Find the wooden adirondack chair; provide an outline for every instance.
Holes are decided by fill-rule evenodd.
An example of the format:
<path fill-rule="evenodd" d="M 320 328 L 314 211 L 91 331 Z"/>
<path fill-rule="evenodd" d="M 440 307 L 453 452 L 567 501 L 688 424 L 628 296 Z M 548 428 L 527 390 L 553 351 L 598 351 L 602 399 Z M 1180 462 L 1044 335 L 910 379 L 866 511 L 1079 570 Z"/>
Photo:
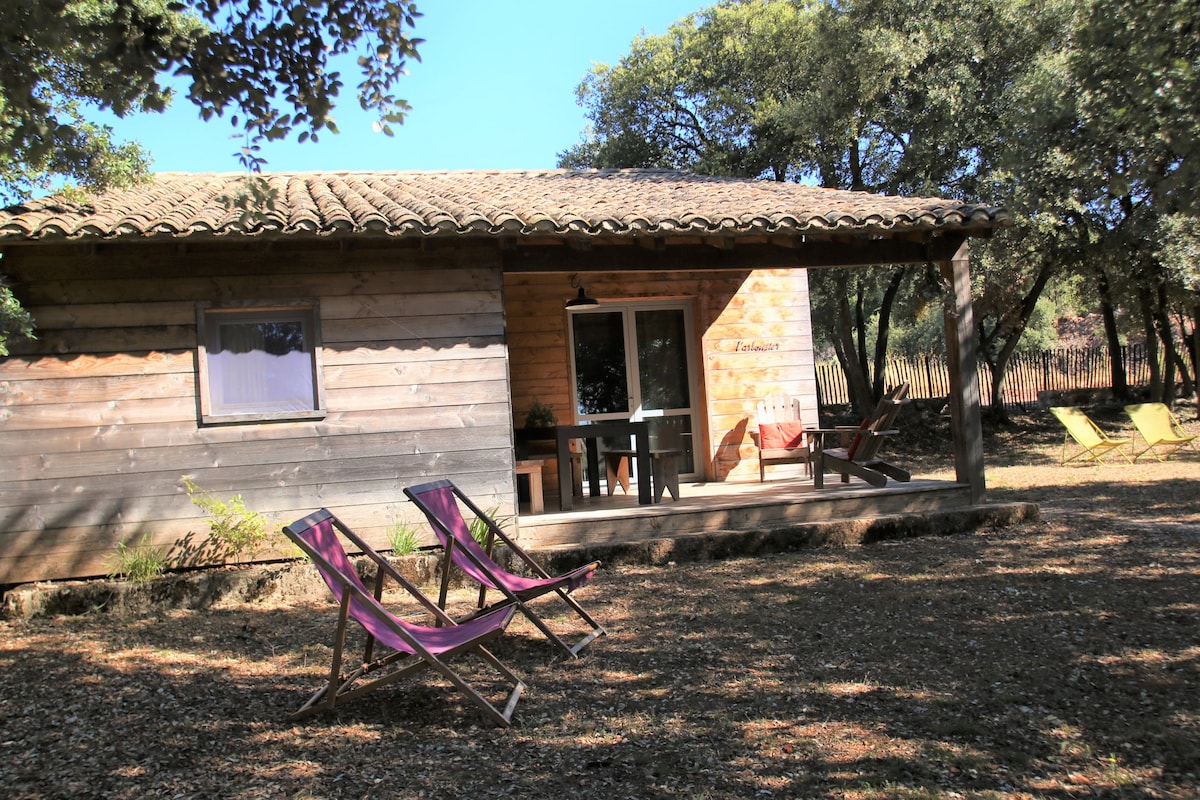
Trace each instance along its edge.
<path fill-rule="evenodd" d="M 766 466 L 792 464 L 804 464 L 806 476 L 812 473 L 811 454 L 808 437 L 804 431 L 797 402 L 794 398 L 781 392 L 770 394 L 757 404 L 758 431 L 750 434 L 759 450 L 760 481 L 765 481 Z"/>
<path fill-rule="evenodd" d="M 813 467 L 815 488 L 823 488 L 825 470 L 841 475 L 842 482 L 847 483 L 852 475 L 860 478 L 873 486 L 881 487 L 886 485 L 888 478 L 905 483 L 911 479 L 910 472 L 881 459 L 879 452 L 887 436 L 899 433 L 893 426 L 902 406 L 908 402 L 909 385 L 905 383 L 894 388 L 882 398 L 871 416 L 864 420 L 858 429 L 850 428 L 827 429 L 812 432 L 819 444 L 814 450 Z M 851 441 L 845 447 L 827 447 L 826 443 L 834 435 L 853 433 Z"/>

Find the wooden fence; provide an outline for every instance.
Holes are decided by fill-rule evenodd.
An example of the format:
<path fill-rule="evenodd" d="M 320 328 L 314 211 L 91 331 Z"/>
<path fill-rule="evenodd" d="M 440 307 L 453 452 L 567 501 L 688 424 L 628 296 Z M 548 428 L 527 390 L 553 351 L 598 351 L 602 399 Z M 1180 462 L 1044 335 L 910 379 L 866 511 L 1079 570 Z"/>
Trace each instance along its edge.
<path fill-rule="evenodd" d="M 1062 348 L 1016 357 L 1010 362 L 1003 391 L 1004 405 L 1025 407 L 1038 403 L 1038 392 L 1054 390 L 1098 389 L 1111 387 L 1111 373 L 1108 350 L 1104 348 Z M 948 369 L 941 356 L 926 355 L 920 358 L 888 358 L 885 367 L 885 385 L 894 385 L 906 381 L 911 385 L 910 396 L 916 398 L 935 398 L 948 396 L 949 390 Z M 818 387 L 822 404 L 830 405 L 849 404 L 849 397 L 845 377 L 839 364 L 835 361 L 816 364 Z M 1132 386 L 1149 384 L 1150 370 L 1144 345 L 1135 344 L 1122 347 L 1128 383 Z M 991 369 L 982 361 L 978 366 L 982 405 L 991 405 Z"/>

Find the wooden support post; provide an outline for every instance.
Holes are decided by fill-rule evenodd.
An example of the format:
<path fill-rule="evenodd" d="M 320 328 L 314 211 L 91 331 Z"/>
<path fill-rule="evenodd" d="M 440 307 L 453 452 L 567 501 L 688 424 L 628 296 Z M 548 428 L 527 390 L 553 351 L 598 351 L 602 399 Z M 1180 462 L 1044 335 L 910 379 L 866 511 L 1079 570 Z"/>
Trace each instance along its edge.
<path fill-rule="evenodd" d="M 972 504 L 984 501 L 985 484 L 980 395 L 977 364 L 977 337 L 972 310 L 968 241 L 964 238 L 951 259 L 939 263 L 942 277 L 949 283 L 950 290 L 946 299 L 944 313 L 949 385 L 949 402 L 951 410 L 954 445 L 954 459 L 957 482 L 969 484 Z"/>

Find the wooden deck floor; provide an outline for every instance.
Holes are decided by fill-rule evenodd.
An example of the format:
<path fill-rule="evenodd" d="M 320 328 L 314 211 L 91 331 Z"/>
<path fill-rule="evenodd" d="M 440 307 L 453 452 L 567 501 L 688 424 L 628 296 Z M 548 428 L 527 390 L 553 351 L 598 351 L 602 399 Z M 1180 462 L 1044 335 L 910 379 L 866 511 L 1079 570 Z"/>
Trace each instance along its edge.
<path fill-rule="evenodd" d="M 946 481 L 923 479 L 876 488 L 856 479 L 845 485 L 832 475 L 821 490 L 815 489 L 811 479 L 784 479 L 759 483 L 682 483 L 679 501 L 671 501 L 668 494 L 660 504 L 638 505 L 635 486 L 627 496 L 618 489 L 614 497 L 576 497 L 574 510 L 561 514 L 551 507 L 542 515 L 520 514 L 518 521 L 518 536 L 525 546 L 543 548 L 569 545 L 623 543 L 655 538 L 722 531 L 739 531 L 778 528 L 811 522 L 970 508 L 969 486 Z"/>

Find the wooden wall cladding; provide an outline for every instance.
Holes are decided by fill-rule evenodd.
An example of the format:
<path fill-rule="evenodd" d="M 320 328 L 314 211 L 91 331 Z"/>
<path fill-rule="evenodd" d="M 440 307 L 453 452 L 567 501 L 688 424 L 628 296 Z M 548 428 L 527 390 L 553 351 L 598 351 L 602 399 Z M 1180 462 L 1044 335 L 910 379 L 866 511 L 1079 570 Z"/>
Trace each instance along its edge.
<path fill-rule="evenodd" d="M 268 514 L 276 528 L 325 505 L 382 548 L 389 524 L 422 519 L 402 496 L 403 485 L 448 476 L 485 505 L 511 510 L 514 501 L 510 394 L 500 265 L 494 245 L 465 245 L 428 253 L 416 247 L 313 244 L 172 244 L 103 245 L 88 249 L 67 245 L 11 248 L 3 262 L 16 294 L 37 319 L 39 337 L 0 361 L 0 584 L 104 574 L 111 568 L 116 543 L 150 541 L 178 560 L 195 555 L 187 549 L 207 536 L 207 520 L 189 500 L 180 480 L 184 474 L 221 497 L 241 493 L 249 508 Z M 319 303 L 327 416 L 318 421 L 201 427 L 196 396 L 196 302 L 249 306 L 313 299 Z M 289 553 L 277 535 L 278 554 Z"/>
<path fill-rule="evenodd" d="M 611 300 L 686 299 L 693 308 L 703 423 L 695 442 L 707 480 L 756 480 L 755 403 L 776 388 L 802 397 L 806 423 L 816 424 L 816 394 L 806 274 L 791 269 L 502 274 L 501 250 L 495 243 L 466 241 L 432 248 L 382 241 L 372 243 L 156 243 L 13 247 L 4 254 L 4 270 L 38 323 L 38 338 L 0 361 L 0 584 L 105 574 L 111 567 L 117 543 L 152 542 L 177 563 L 202 563 L 195 546 L 207 537 L 207 520 L 185 495 L 183 474 L 220 496 L 242 495 L 250 508 L 267 514 L 276 527 L 326 505 L 378 546 L 386 547 L 386 530 L 397 522 L 425 525 L 401 494 L 405 484 L 449 476 L 485 506 L 513 513 L 512 434 L 535 398 L 552 407 L 561 421 L 572 421 L 566 304 L 582 276 L 590 296 Z M 319 302 L 326 417 L 317 421 L 201 426 L 197 400 L 196 303 L 249 307 L 303 300 Z M 278 536 L 263 558 L 292 554 Z M 558 491 L 552 469 L 543 481 L 549 497 Z"/>

